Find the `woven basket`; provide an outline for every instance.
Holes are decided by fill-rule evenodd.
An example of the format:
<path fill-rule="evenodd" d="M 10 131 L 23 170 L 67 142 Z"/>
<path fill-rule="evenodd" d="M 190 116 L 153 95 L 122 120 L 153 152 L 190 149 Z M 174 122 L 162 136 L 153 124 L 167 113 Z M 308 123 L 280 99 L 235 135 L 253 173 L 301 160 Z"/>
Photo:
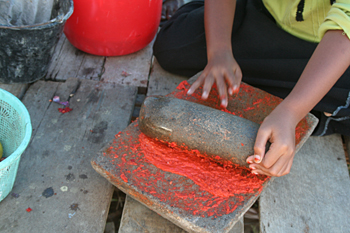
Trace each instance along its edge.
<path fill-rule="evenodd" d="M 0 88 L 0 141 L 3 147 L 3 156 L 5 159 L 0 164 L 0 201 L 2 201 L 12 190 L 15 180 L 21 155 L 27 147 L 31 137 L 32 129 L 29 113 L 26 108 L 19 99 L 10 93 Z"/>

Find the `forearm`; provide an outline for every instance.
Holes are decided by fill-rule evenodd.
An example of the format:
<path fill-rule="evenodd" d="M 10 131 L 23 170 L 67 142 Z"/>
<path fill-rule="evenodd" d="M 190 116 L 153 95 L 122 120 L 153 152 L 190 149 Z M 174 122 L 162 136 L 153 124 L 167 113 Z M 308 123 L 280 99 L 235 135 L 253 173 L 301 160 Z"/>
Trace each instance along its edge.
<path fill-rule="evenodd" d="M 207 48 L 208 60 L 213 55 L 218 52 L 227 50 L 232 51 L 231 38 L 235 9 L 236 4 L 236 0 L 206 0 L 205 3 L 205 13 L 204 13 L 206 37 L 207 43 Z"/>
<path fill-rule="evenodd" d="M 290 112 L 292 117 L 293 117 L 294 123 L 298 123 L 327 93 L 350 65 L 350 40 L 344 35 L 342 35 L 342 31 L 328 31 L 324 36 L 309 61 L 296 85 L 292 91 L 278 107 L 279 108 Z"/>

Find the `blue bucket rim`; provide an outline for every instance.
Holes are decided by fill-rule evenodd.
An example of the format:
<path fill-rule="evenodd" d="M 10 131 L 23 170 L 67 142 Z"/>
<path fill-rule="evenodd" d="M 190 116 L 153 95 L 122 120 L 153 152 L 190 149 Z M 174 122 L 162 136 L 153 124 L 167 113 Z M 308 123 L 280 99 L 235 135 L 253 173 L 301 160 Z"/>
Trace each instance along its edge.
<path fill-rule="evenodd" d="M 21 143 L 15 151 L 4 160 L 0 163 L 0 170 L 1 170 L 9 166 L 20 156 L 21 156 L 24 151 L 27 147 L 30 141 L 32 133 L 32 128 L 30 116 L 28 111 L 24 104 L 15 96 L 9 92 L 5 90 L 0 88 L 0 95 L 5 95 L 7 100 L 8 99 L 18 103 L 20 107 L 21 111 L 22 109 L 24 111 L 22 113 L 25 120 L 25 124 L 26 128 L 25 131 L 25 135 Z"/>
<path fill-rule="evenodd" d="M 0 24 L 0 29 L 4 29 L 23 30 L 33 30 L 45 27 L 52 27 L 58 25 L 56 24 L 61 24 L 67 21 L 67 20 L 72 14 L 74 9 L 74 5 L 73 0 L 69 0 L 70 4 L 69 10 L 65 15 L 63 18 L 59 18 L 60 15 L 53 19 L 44 23 L 30 25 L 16 26 L 12 26 Z"/>

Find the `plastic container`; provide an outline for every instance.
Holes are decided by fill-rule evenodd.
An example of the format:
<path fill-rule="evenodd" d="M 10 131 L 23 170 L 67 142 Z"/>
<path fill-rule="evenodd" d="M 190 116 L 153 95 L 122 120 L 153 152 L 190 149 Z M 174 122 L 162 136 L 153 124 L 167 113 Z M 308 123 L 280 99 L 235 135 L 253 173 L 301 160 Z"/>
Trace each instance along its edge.
<path fill-rule="evenodd" d="M 74 0 L 74 12 L 65 25 L 64 32 L 68 40 L 77 48 L 85 52 L 96 55 L 107 56 L 116 56 L 128 54 L 135 52 L 143 48 L 151 42 L 157 33 L 160 21 L 162 5 L 162 0 Z"/>
<path fill-rule="evenodd" d="M 44 77 L 47 72 L 55 47 L 63 31 L 64 25 L 66 21 L 73 12 L 73 0 L 48 0 L 43 2 L 51 3 L 52 8 L 48 9 L 42 7 L 43 1 L 30 0 L 8 0 L 1 6 L 0 13 L 0 82 L 9 84 L 14 83 L 31 83 Z M 22 6 L 17 11 L 13 9 L 18 5 Z M 46 21 L 42 22 L 46 18 L 42 15 L 47 12 Z M 36 9 L 40 6 L 42 9 Z M 6 3 L 9 3 L 7 7 Z"/>
<path fill-rule="evenodd" d="M 5 159 L 0 164 L 0 201 L 2 201 L 11 191 L 13 187 L 17 173 L 19 162 L 22 154 L 27 147 L 31 137 L 32 129 L 30 117 L 26 108 L 19 99 L 10 93 L 0 88 L 0 142 L 2 143 Z"/>

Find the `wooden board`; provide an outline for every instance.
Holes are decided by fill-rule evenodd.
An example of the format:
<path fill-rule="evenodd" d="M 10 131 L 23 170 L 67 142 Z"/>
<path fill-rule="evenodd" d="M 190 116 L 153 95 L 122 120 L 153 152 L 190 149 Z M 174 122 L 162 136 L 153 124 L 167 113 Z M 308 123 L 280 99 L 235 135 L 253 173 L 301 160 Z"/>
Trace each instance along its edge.
<path fill-rule="evenodd" d="M 146 232 L 151 233 L 157 233 L 161 232 L 170 233 L 186 233 L 186 232 L 174 224 L 164 218 L 155 212 L 150 210 L 150 209 L 140 203 L 127 195 L 124 207 L 120 227 L 118 233 L 142 233 Z"/>
<path fill-rule="evenodd" d="M 104 68 L 104 72 L 102 78 L 104 82 L 114 83 L 124 85 L 128 85 L 140 87 L 147 87 L 150 68 L 151 64 L 153 41 L 143 49 L 134 53 L 127 55 L 115 57 L 107 57 Z"/>
<path fill-rule="evenodd" d="M 20 196 L 16 198 L 10 194 L 0 204 L 1 213 L 0 224 L 0 232 L 103 232 L 114 187 L 93 170 L 90 164 L 91 157 L 95 155 L 118 132 L 124 129 L 129 123 L 138 88 L 117 86 L 94 81 L 74 79 L 69 79 L 64 83 L 39 81 L 31 86 L 22 100 L 30 112 L 33 124 L 33 134 L 31 142 L 21 159 L 16 181 L 12 192 Z M 58 111 L 60 105 L 49 101 L 54 95 L 60 96 L 62 100 L 66 100 L 72 92 L 77 92 L 70 99 L 71 112 L 63 114 Z M 29 206 L 33 210 L 30 212 L 25 211 Z M 49 194 L 52 188 L 53 195 Z"/>
<path fill-rule="evenodd" d="M 100 80 L 100 76 L 102 75 L 104 60 L 105 62 L 105 57 L 92 55 L 81 51 L 75 48 L 67 39 L 63 33 L 57 45 L 49 67 L 48 72 L 45 78 L 47 80 L 54 80 L 63 81 L 69 78 L 78 78 L 92 80 Z"/>
<path fill-rule="evenodd" d="M 161 68 L 159 64 L 155 58 L 154 59 L 154 60 L 151 71 L 147 93 L 148 96 L 153 95 L 166 95 L 170 93 L 172 91 L 183 81 L 188 79 L 187 77 L 175 75 L 168 72 Z"/>
<path fill-rule="evenodd" d="M 161 232 L 168 233 L 185 233 L 185 231 L 166 219 L 161 216 L 155 212 L 151 210 L 129 196 L 127 196 L 124 207 L 120 227 L 118 233 L 142 233 L 146 232 L 151 233 L 157 233 Z M 229 232 L 230 233 L 243 233 L 243 217 Z"/>
<path fill-rule="evenodd" d="M 311 137 L 296 155 L 294 161 L 291 172 L 286 176 L 275 179 L 273 183 L 265 189 L 260 198 L 260 229 L 262 233 L 277 233 L 281 232 L 285 233 L 304 232 L 349 232 L 350 226 L 350 186 L 349 175 L 346 164 L 342 142 L 339 135 L 333 135 L 322 137 Z"/>
<path fill-rule="evenodd" d="M 30 84 L 1 84 L 0 82 L 0 88 L 5 90 L 16 96 L 17 98 L 22 99 L 29 85 Z"/>

